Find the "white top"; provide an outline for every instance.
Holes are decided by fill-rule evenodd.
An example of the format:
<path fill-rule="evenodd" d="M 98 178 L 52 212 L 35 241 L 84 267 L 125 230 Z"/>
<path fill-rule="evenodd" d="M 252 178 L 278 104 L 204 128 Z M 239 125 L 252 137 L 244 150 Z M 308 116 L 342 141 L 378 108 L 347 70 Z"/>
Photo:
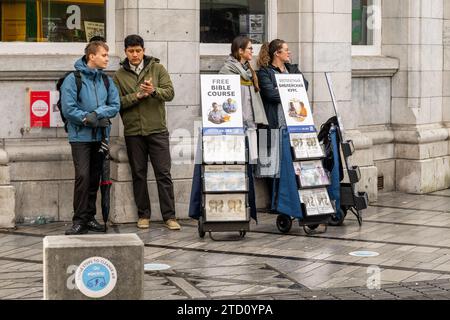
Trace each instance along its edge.
<path fill-rule="evenodd" d="M 138 76 L 142 70 L 144 66 L 144 58 L 138 66 L 135 66 L 130 63 L 129 62 L 130 69 L 136 73 Z"/>

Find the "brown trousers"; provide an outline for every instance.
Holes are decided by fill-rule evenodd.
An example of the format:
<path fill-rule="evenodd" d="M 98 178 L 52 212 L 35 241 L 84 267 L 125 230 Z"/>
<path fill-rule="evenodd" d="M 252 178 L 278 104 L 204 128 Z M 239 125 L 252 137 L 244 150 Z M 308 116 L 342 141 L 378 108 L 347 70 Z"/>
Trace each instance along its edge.
<path fill-rule="evenodd" d="M 151 209 L 147 183 L 148 161 L 149 156 L 153 168 L 157 184 L 160 207 L 164 221 L 175 218 L 175 206 L 173 184 L 170 172 L 171 166 L 171 160 L 169 142 L 169 132 L 151 134 L 147 136 L 126 136 L 125 139 L 129 161 L 131 169 L 133 182 L 133 190 L 139 218 L 150 218 L 151 214 Z"/>

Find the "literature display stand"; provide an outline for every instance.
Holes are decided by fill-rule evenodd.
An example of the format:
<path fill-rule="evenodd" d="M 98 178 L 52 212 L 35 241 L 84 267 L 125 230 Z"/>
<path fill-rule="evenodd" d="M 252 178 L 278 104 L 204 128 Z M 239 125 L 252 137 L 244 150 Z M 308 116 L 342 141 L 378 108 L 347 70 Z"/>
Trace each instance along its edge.
<path fill-rule="evenodd" d="M 325 232 L 332 216 L 335 212 L 335 203 L 330 198 L 327 187 L 331 184 L 330 175 L 324 167 L 322 161 L 325 155 L 322 146 L 319 142 L 302 75 L 296 74 L 277 74 L 276 77 L 289 137 L 291 149 L 293 167 L 297 180 L 297 185 L 301 211 L 301 216 L 299 223 L 307 234 L 319 232 L 318 227 L 323 224 L 324 228 L 321 232 Z M 280 213 L 277 218 L 277 227 L 281 232 L 286 233 L 290 231 L 294 218 L 288 215 Z"/>
<path fill-rule="evenodd" d="M 212 232 L 223 232 L 238 231 L 240 240 L 249 231 L 250 215 L 248 199 L 249 182 L 247 172 L 248 153 L 245 133 L 243 128 L 240 86 L 240 77 L 236 75 L 201 75 L 202 97 L 202 119 L 203 123 L 201 143 L 202 147 L 202 214 L 198 220 L 198 234 L 202 239 L 207 231 L 213 240 Z"/>

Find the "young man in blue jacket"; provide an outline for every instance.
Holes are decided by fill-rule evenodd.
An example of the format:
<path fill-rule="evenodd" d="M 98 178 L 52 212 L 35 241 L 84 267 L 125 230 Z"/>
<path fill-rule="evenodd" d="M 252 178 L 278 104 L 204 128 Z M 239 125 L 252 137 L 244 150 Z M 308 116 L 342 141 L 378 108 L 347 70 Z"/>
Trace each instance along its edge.
<path fill-rule="evenodd" d="M 108 76 L 109 85 L 107 86 L 103 78 L 102 74 L 109 61 L 108 48 L 107 44 L 102 41 L 92 41 L 87 45 L 84 56 L 75 62 L 75 69 L 81 73 L 81 88 L 78 92 L 75 73 L 70 73 L 65 79 L 61 88 L 61 102 L 63 115 L 67 119 L 68 139 L 71 146 L 75 172 L 74 201 L 73 199 L 74 213 L 72 227 L 66 231 L 65 235 L 84 234 L 90 230 L 100 232 L 105 230 L 103 226 L 95 220 L 96 209 L 96 198 L 100 180 L 101 170 L 101 156 L 100 149 L 102 137 L 102 131 L 107 131 L 105 139 L 109 142 L 110 126 L 109 118 L 113 118 L 118 112 L 120 108 L 120 97 L 112 79 Z M 106 130 L 100 129 L 106 127 Z"/>

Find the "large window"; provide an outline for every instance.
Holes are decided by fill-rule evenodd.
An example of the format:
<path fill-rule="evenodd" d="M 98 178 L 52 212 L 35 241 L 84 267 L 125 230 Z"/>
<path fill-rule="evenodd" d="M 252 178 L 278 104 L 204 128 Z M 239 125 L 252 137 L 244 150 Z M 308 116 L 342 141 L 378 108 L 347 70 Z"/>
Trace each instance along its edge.
<path fill-rule="evenodd" d="M 267 0 L 201 0 L 200 5 L 201 12 L 200 19 L 200 39 L 202 43 L 231 43 L 234 37 L 241 35 L 245 35 L 251 38 L 255 44 L 259 44 L 267 40 L 267 29 L 268 19 L 266 14 Z"/>
<path fill-rule="evenodd" d="M 245 35 L 253 39 L 254 55 L 258 54 L 262 43 L 274 39 L 277 35 L 277 0 L 200 0 L 200 6 L 201 10 L 200 17 L 200 55 L 225 55 L 229 53 L 230 48 L 230 44 L 234 37 L 240 35 Z"/>
<path fill-rule="evenodd" d="M 381 50 L 381 13 L 380 0 L 352 0 L 352 50 L 353 54 L 380 54 Z"/>
<path fill-rule="evenodd" d="M 0 41 L 5 42 L 86 42 L 93 36 L 98 35 L 106 37 L 105 33 L 106 9 L 104 0 L 4 0 L 0 0 L 0 32 L 1 36 Z"/>

